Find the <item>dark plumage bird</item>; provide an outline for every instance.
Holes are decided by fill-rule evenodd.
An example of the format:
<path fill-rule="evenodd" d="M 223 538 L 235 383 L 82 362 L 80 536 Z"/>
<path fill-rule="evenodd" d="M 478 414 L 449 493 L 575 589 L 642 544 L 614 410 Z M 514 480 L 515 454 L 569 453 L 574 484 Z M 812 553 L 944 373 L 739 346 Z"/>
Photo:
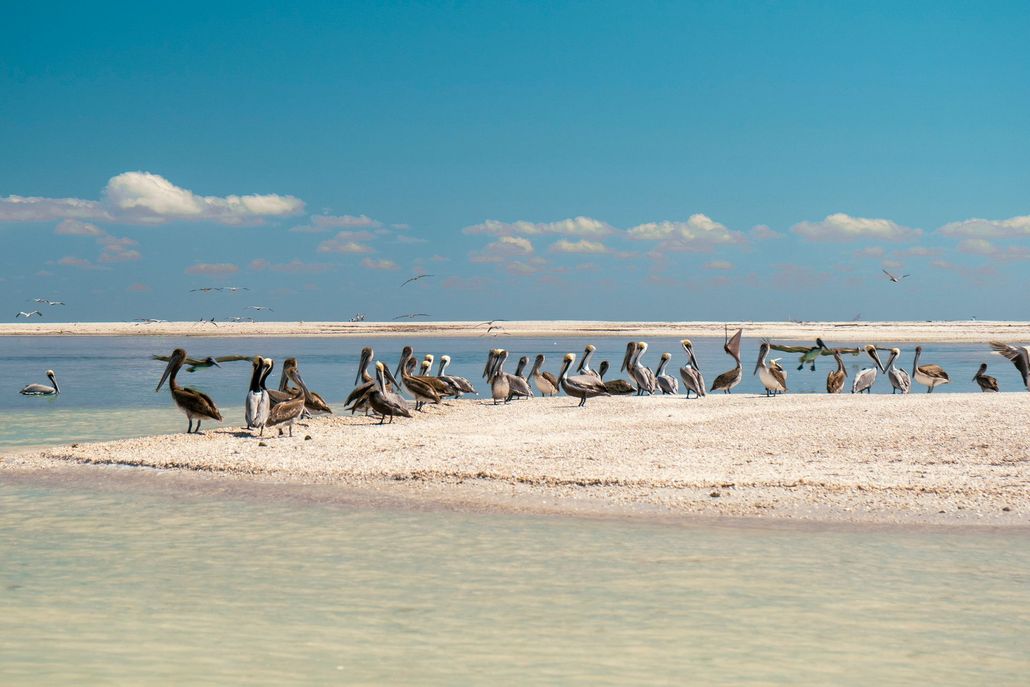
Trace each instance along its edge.
<path fill-rule="evenodd" d="M 163 374 L 155 391 L 159 391 L 167 378 L 171 395 L 177 407 L 185 413 L 189 421 L 187 433 L 200 433 L 201 420 L 208 419 L 222 421 L 222 416 L 212 399 L 207 395 L 195 389 L 180 387 L 176 380 L 176 376 L 187 358 L 186 350 L 178 348 L 173 351 Z M 196 429 L 192 426 L 195 419 Z"/>
<path fill-rule="evenodd" d="M 637 388 L 624 379 L 618 379 L 605 381 L 604 377 L 609 368 L 609 364 L 607 360 L 603 360 L 599 365 L 598 374 L 607 391 L 612 395 L 629 395 L 637 392 Z"/>
<path fill-rule="evenodd" d="M 986 374 L 987 366 L 986 362 L 981 364 L 976 374 L 973 379 L 979 386 L 982 392 L 999 392 L 998 380 L 994 377 Z"/>

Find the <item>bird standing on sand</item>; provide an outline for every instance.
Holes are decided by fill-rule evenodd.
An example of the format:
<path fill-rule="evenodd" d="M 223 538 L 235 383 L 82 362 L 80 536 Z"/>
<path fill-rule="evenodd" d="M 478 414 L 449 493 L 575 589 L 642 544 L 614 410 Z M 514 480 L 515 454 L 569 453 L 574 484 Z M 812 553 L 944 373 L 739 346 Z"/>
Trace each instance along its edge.
<path fill-rule="evenodd" d="M 540 370 L 545 361 L 545 356 L 539 353 L 535 358 L 534 364 L 528 377 L 534 382 L 542 396 L 555 396 L 558 392 L 558 380 L 552 373 Z"/>
<path fill-rule="evenodd" d="M 271 407 L 270 397 L 267 390 L 262 389 L 261 380 L 269 363 L 262 356 L 256 356 L 253 361 L 253 369 L 249 389 L 245 401 L 245 420 L 247 429 L 260 429 L 260 433 L 263 437 L 263 431 L 268 418 Z"/>
<path fill-rule="evenodd" d="M 569 377 L 568 372 L 576 356 L 572 352 L 565 355 L 562 370 L 557 380 L 568 396 L 580 399 L 579 407 L 585 406 L 587 398 L 610 395 L 604 384 L 598 376 L 585 374 Z"/>
<path fill-rule="evenodd" d="M 692 342 L 688 339 L 682 339 L 681 344 L 688 359 L 686 365 L 682 366 L 679 371 L 684 384 L 686 397 L 690 399 L 690 393 L 694 392 L 696 399 L 706 395 L 705 386 L 705 381 L 694 356 Z"/>
<path fill-rule="evenodd" d="M 911 379 L 907 371 L 902 368 L 896 367 L 894 363 L 900 354 L 900 349 L 893 347 L 890 351 L 890 356 L 887 363 L 887 375 L 892 387 L 892 396 L 899 390 L 903 394 L 909 394 L 911 387 Z"/>
<path fill-rule="evenodd" d="M 755 369 L 753 374 L 757 374 L 766 391 L 766 395 L 769 396 L 787 391 L 786 380 L 786 372 L 777 364 L 766 364 L 766 357 L 770 349 L 769 342 L 762 342 L 757 360 Z"/>
<path fill-rule="evenodd" d="M 742 329 L 738 329 L 736 333 L 725 342 L 724 347 L 724 351 L 732 357 L 736 363 L 735 368 L 721 374 L 714 381 L 710 391 L 723 391 L 728 394 L 742 379 L 742 362 L 740 356 L 740 345 L 742 334 Z"/>
<path fill-rule="evenodd" d="M 600 364 L 597 373 L 601 381 L 603 382 L 606 389 L 611 395 L 629 395 L 637 392 L 637 388 L 627 381 L 623 379 L 617 379 L 605 381 L 604 378 L 609 368 L 609 364 L 607 360 L 603 360 Z"/>
<path fill-rule="evenodd" d="M 877 377 L 877 371 L 883 371 L 883 366 L 878 356 L 876 347 L 872 345 L 865 345 L 864 350 L 873 361 L 876 367 L 865 368 L 859 371 L 854 378 L 852 388 L 852 393 L 871 393 L 871 389 L 875 382 Z"/>
<path fill-rule="evenodd" d="M 998 392 L 999 390 L 997 379 L 986 374 L 987 366 L 986 362 L 981 364 L 976 375 L 972 378 L 979 386 L 982 392 Z"/>
<path fill-rule="evenodd" d="M 19 393 L 28 396 L 48 396 L 60 394 L 60 389 L 57 382 L 55 374 L 53 370 L 46 370 L 45 376 L 50 379 L 52 386 L 37 383 L 29 384 L 22 388 Z"/>
<path fill-rule="evenodd" d="M 949 383 L 950 379 L 947 373 L 939 366 L 934 364 L 919 366 L 919 361 L 922 351 L 922 347 L 917 345 L 914 356 L 912 377 L 915 381 L 928 387 L 928 393 L 932 393 L 935 387 Z"/>
<path fill-rule="evenodd" d="M 222 421 L 222 416 L 213 401 L 207 394 L 191 388 L 180 387 L 177 383 L 176 376 L 187 358 L 187 354 L 184 349 L 178 348 L 173 351 L 163 374 L 155 390 L 159 391 L 167 378 L 171 395 L 177 407 L 185 413 L 189 421 L 187 433 L 200 433 L 201 420 L 208 419 Z M 196 430 L 192 429 L 194 420 L 196 420 Z"/>
<path fill-rule="evenodd" d="M 678 394 L 679 386 L 677 379 L 671 375 L 665 374 L 664 370 L 671 358 L 671 353 L 667 352 L 663 352 L 661 356 L 659 365 L 655 373 L 655 377 L 658 389 L 665 395 L 674 395 Z"/>
<path fill-rule="evenodd" d="M 826 381 L 826 387 L 827 393 L 833 394 L 842 392 L 847 376 L 847 371 L 839 350 L 834 350 L 834 357 L 837 364 L 837 369 L 828 373 Z"/>

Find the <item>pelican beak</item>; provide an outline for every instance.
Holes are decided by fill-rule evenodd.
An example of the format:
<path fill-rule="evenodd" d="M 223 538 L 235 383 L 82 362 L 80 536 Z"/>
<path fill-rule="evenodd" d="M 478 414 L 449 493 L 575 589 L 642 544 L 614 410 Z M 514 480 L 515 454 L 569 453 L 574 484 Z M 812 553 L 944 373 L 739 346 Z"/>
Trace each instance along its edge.
<path fill-rule="evenodd" d="M 52 382 L 54 386 L 56 393 L 60 395 L 61 391 L 56 378 L 56 375 L 52 374 L 47 376 Z"/>
<path fill-rule="evenodd" d="M 697 370 L 699 370 L 699 366 L 696 361 L 693 351 L 692 347 L 689 352 L 689 356 L 692 366 Z"/>
<path fill-rule="evenodd" d="M 635 350 L 635 346 L 628 346 L 623 360 L 620 368 L 620 372 L 626 370 L 629 365 L 630 361 Z"/>
<path fill-rule="evenodd" d="M 169 376 L 173 365 L 175 361 L 175 358 L 171 358 L 168 363 L 160 380 L 159 383 L 155 389 L 155 392 L 159 391 L 166 380 Z"/>
<path fill-rule="evenodd" d="M 761 360 L 759 360 L 756 364 L 753 374 L 753 375 L 757 374 L 758 371 L 761 367 Z"/>
<path fill-rule="evenodd" d="M 361 377 L 361 371 L 367 367 L 368 361 L 368 357 L 367 353 L 363 351 L 360 358 L 359 363 L 358 371 L 357 371 L 354 383 L 356 385 L 360 383 Z"/>
<path fill-rule="evenodd" d="M 384 364 L 383 368 L 383 372 L 384 376 L 390 383 L 399 388 L 399 384 L 394 376 Z"/>
<path fill-rule="evenodd" d="M 874 348 L 871 355 L 876 363 L 881 372 L 885 372 L 886 371 L 879 357 L 876 349 Z"/>
<path fill-rule="evenodd" d="M 220 368 L 221 366 L 216 360 L 212 359 L 211 362 L 212 365 Z"/>

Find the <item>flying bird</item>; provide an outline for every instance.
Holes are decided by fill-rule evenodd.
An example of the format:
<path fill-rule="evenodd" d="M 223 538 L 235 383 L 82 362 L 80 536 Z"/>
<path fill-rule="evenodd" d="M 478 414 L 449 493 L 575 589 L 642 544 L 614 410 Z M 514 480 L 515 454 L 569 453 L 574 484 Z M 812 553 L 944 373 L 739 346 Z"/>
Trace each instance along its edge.
<path fill-rule="evenodd" d="M 234 323 L 247 322 L 255 322 L 254 318 L 249 316 L 245 317 L 237 316 L 229 317 L 229 321 Z"/>
<path fill-rule="evenodd" d="M 883 272 L 892 283 L 899 283 L 905 278 L 910 276 L 909 274 L 905 274 L 900 276 L 895 275 L 885 269 L 882 269 Z"/>
<path fill-rule="evenodd" d="M 253 306 L 247 306 L 247 309 L 249 309 L 257 311 L 269 311 L 269 312 L 273 311 L 273 309 L 269 307 L 265 306 L 255 306 L 251 305 Z"/>
<path fill-rule="evenodd" d="M 222 291 L 223 290 L 234 293 L 241 291 L 247 291 L 251 290 L 247 287 L 223 287 Z"/>
<path fill-rule="evenodd" d="M 431 274 L 420 274 L 407 279 L 401 284 L 401 288 L 402 287 L 409 283 L 414 282 L 423 278 L 435 276 Z"/>
<path fill-rule="evenodd" d="M 221 291 L 224 289 L 221 287 L 202 287 L 200 288 L 191 289 L 190 292 L 199 292 L 208 293 L 216 291 Z"/>
<path fill-rule="evenodd" d="M 15 318 L 21 317 L 30 318 L 36 316 L 42 317 L 42 312 L 38 310 L 36 310 L 29 312 L 19 311 Z"/>
<path fill-rule="evenodd" d="M 135 320 L 136 326 L 143 324 L 149 324 L 162 323 L 167 322 L 167 320 L 152 318 L 138 318 Z"/>
<path fill-rule="evenodd" d="M 65 303 L 61 301 L 53 301 L 46 299 L 38 298 L 32 300 L 37 303 L 48 305 L 48 306 L 65 305 Z"/>
<path fill-rule="evenodd" d="M 1030 346 L 1022 345 L 1014 345 L 992 341 L 990 345 L 993 351 L 1003 356 L 1013 363 L 1020 374 L 1025 387 L 1030 391 Z"/>
<path fill-rule="evenodd" d="M 396 316 L 392 318 L 393 320 L 408 319 L 413 319 L 419 317 L 430 317 L 430 314 L 420 313 L 410 313 Z"/>

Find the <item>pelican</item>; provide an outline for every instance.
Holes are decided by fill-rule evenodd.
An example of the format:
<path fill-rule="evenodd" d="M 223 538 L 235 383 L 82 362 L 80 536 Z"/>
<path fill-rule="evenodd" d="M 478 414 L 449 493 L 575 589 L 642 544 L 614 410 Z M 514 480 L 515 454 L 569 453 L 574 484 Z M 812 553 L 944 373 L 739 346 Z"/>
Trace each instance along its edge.
<path fill-rule="evenodd" d="M 503 399 L 504 403 L 508 403 L 515 396 L 525 397 L 533 396 L 532 391 L 526 379 L 503 372 L 503 366 L 508 356 L 508 351 L 496 348 L 497 352 L 493 357 L 490 376 L 489 378 L 494 404 Z"/>
<path fill-rule="evenodd" d="M 671 353 L 665 352 L 661 355 L 659 365 L 655 373 L 656 382 L 663 395 L 673 395 L 678 394 L 679 386 L 678 382 L 675 377 L 664 373 L 664 370 L 671 358 Z"/>
<path fill-rule="evenodd" d="M 396 374 L 400 375 L 402 381 L 405 387 L 413 396 L 416 403 L 415 410 L 421 412 L 424 404 L 428 402 L 439 404 L 441 399 L 440 394 L 434 382 L 444 384 L 435 378 L 412 375 L 408 364 L 414 365 L 415 363 L 411 346 L 404 346 Z"/>
<path fill-rule="evenodd" d="M 627 381 L 622 379 L 617 379 L 608 381 L 604 381 L 604 377 L 609 368 L 608 360 L 601 361 L 598 372 L 599 376 L 609 394 L 616 395 L 629 395 L 634 393 L 638 390 Z"/>
<path fill-rule="evenodd" d="M 705 381 L 694 356 L 692 342 L 688 339 L 682 339 L 681 344 L 688 358 L 687 364 L 680 368 L 679 372 L 684 383 L 687 399 L 692 391 L 698 398 L 705 395 Z"/>
<path fill-rule="evenodd" d="M 545 361 L 545 356 L 542 354 L 538 354 L 535 359 L 534 364 L 528 377 L 535 383 L 538 390 L 542 396 L 555 396 L 558 392 L 558 380 L 552 373 L 540 370 Z"/>
<path fill-rule="evenodd" d="M 598 376 L 586 374 L 569 377 L 568 372 L 575 359 L 575 354 L 569 353 L 565 355 L 562 369 L 558 379 L 561 386 L 567 395 L 581 399 L 578 407 L 585 407 L 586 399 L 598 396 L 609 396 L 610 394 Z"/>
<path fill-rule="evenodd" d="M 376 380 L 367 371 L 368 366 L 374 356 L 374 351 L 370 346 L 363 347 L 359 359 L 359 364 L 354 383 L 354 387 L 348 396 L 344 403 L 345 409 L 350 409 L 353 415 L 356 410 L 364 410 L 367 415 L 369 408 L 367 404 L 356 404 L 355 402 L 362 398 L 370 390 L 375 386 Z"/>
<path fill-rule="evenodd" d="M 16 318 L 22 317 L 29 318 L 36 316 L 42 317 L 43 313 L 39 310 L 35 310 L 30 312 L 20 311 L 17 313 Z"/>
<path fill-rule="evenodd" d="M 396 414 L 411 418 L 406 401 L 394 390 L 400 387 L 389 369 L 382 363 L 377 361 L 375 366 L 377 371 L 377 376 L 373 378 L 373 383 L 368 386 L 362 385 L 356 388 L 355 392 L 363 390 L 361 394 L 355 397 L 344 410 L 351 410 L 352 414 L 357 410 L 364 410 L 367 416 L 369 411 L 383 415 L 382 410 L 376 410 L 372 405 L 372 397 L 375 393 L 380 396 L 378 402 L 381 406 L 385 403 L 395 408 L 395 412 L 386 412 L 392 416 Z M 383 384 L 379 383 L 378 370 L 382 365 Z M 380 419 L 385 420 L 385 415 Z"/>
<path fill-rule="evenodd" d="M 45 375 L 51 381 L 52 386 L 34 383 L 27 385 L 20 390 L 20 395 L 33 396 L 48 396 L 60 394 L 60 389 L 57 382 L 55 374 L 53 370 L 46 370 Z"/>
<path fill-rule="evenodd" d="M 649 346 L 645 342 L 641 341 L 634 344 L 634 350 L 629 361 L 624 360 L 624 365 L 628 373 L 635 383 L 638 389 L 637 395 L 642 395 L 646 392 L 648 395 L 652 395 L 657 389 L 657 384 L 654 373 L 639 361 Z"/>
<path fill-rule="evenodd" d="M 283 374 L 298 387 L 289 389 L 292 397 L 288 400 L 278 403 L 271 408 L 265 426 L 270 427 L 279 427 L 279 437 L 283 434 L 282 425 L 289 426 L 289 437 L 293 436 L 292 429 L 297 420 L 301 418 L 305 411 L 307 402 L 311 395 L 303 380 L 295 363 L 291 365 L 287 364 L 291 358 L 283 363 Z"/>
<path fill-rule="evenodd" d="M 863 349 L 875 363 L 875 367 L 866 368 L 859 371 L 854 377 L 852 387 L 852 393 L 871 393 L 871 389 L 875 382 L 877 375 L 877 370 L 883 371 L 884 369 L 879 357 L 875 346 L 866 344 Z"/>
<path fill-rule="evenodd" d="M 922 346 L 917 346 L 915 352 L 912 377 L 915 381 L 928 387 L 928 393 L 932 392 L 936 386 L 949 383 L 950 379 L 947 373 L 939 366 L 934 364 L 919 366 L 918 363 L 922 350 Z"/>
<path fill-rule="evenodd" d="M 979 386 L 982 392 L 998 392 L 999 390 L 997 379 L 994 377 L 986 374 L 987 366 L 986 362 L 981 364 L 977 372 L 973 379 Z"/>
<path fill-rule="evenodd" d="M 740 342 L 742 335 L 742 329 L 739 329 L 724 345 L 724 351 L 731 356 L 735 360 L 736 364 L 735 368 L 721 374 L 714 381 L 710 391 L 723 391 L 728 394 L 742 380 L 743 372 L 742 364 L 740 356 Z"/>
<path fill-rule="evenodd" d="M 318 393 L 309 390 L 305 390 L 305 410 L 309 412 L 319 412 L 332 414 L 332 409 Z M 291 369 L 298 371 L 296 375 L 299 378 L 299 366 L 296 358 L 291 357 L 286 359 L 283 364 L 280 380 L 279 390 L 287 393 L 293 396 L 292 392 L 287 388 L 287 379 L 291 380 L 295 377 L 289 373 Z"/>
<path fill-rule="evenodd" d="M 1024 384 L 1028 391 L 1030 391 L 1030 346 L 1023 345 L 1023 346 L 1012 345 L 999 342 L 991 342 L 990 345 L 993 351 L 1002 355 L 1012 362 L 1021 375 Z"/>
<path fill-rule="evenodd" d="M 521 356 L 517 364 L 516 370 L 510 381 L 511 392 L 511 397 L 524 398 L 532 397 L 533 395 L 531 387 L 527 378 L 523 373 L 528 363 L 528 356 Z"/>
<path fill-rule="evenodd" d="M 763 342 L 760 347 L 759 354 L 754 373 L 759 375 L 759 378 L 766 390 L 767 396 L 780 392 L 787 391 L 786 382 L 786 375 L 782 368 L 777 363 L 767 364 L 765 359 L 770 349 L 768 342 Z"/>
<path fill-rule="evenodd" d="M 892 395 L 899 391 L 903 394 L 908 394 L 911 388 L 911 379 L 908 373 L 904 369 L 896 367 L 894 363 L 901 352 L 897 347 L 890 349 L 890 356 L 887 363 L 887 375 L 892 387 Z"/>
<path fill-rule="evenodd" d="M 583 374 L 592 375 L 599 378 L 601 376 L 590 367 L 590 361 L 596 349 L 595 345 L 589 344 L 585 347 L 583 357 L 578 366 L 577 371 Z M 629 348 L 627 348 L 627 355 L 629 355 Z"/>
<path fill-rule="evenodd" d="M 262 377 L 268 364 L 263 357 L 259 356 L 253 360 L 253 368 L 249 391 L 245 400 L 245 422 L 248 429 L 260 428 L 262 436 L 264 427 L 269 415 L 271 404 L 268 392 L 261 387 Z"/>
<path fill-rule="evenodd" d="M 468 379 L 463 377 L 452 375 L 447 375 L 446 370 L 451 361 L 450 355 L 442 355 L 439 361 L 437 373 L 437 377 L 445 382 L 452 388 L 455 398 L 460 398 L 463 393 L 469 393 L 476 394 L 478 393 Z"/>
<path fill-rule="evenodd" d="M 837 364 L 837 369 L 828 373 L 826 380 L 826 387 L 827 393 L 835 394 L 841 392 L 844 386 L 847 376 L 847 371 L 839 350 L 834 350 L 834 358 Z"/>
<path fill-rule="evenodd" d="M 377 361 L 375 365 L 376 369 L 376 377 L 375 384 L 367 393 L 367 404 L 373 411 L 381 416 L 380 425 L 384 423 L 389 415 L 391 425 L 395 415 L 411 418 L 411 415 L 404 400 L 398 395 L 388 390 L 386 384 L 386 377 L 390 374 L 382 362 Z"/>
<path fill-rule="evenodd" d="M 162 376 L 155 390 L 157 393 L 167 378 L 172 398 L 177 406 L 185 413 L 189 421 L 187 433 L 195 432 L 199 435 L 201 420 L 208 419 L 222 421 L 222 416 L 211 398 L 207 395 L 195 389 L 180 387 L 176 380 L 176 375 L 186 359 L 187 355 L 185 349 L 177 348 L 173 352 Z M 196 430 L 192 429 L 194 420 L 196 420 Z"/>

